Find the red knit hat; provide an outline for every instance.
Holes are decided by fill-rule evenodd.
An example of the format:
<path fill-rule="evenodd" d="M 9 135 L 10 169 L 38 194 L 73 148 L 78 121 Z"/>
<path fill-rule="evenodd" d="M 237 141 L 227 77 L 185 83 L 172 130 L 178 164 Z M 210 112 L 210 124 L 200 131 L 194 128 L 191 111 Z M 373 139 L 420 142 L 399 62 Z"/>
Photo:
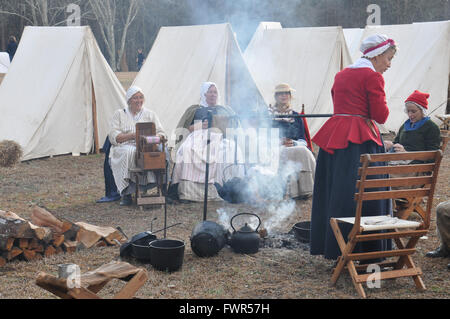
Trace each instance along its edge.
<path fill-rule="evenodd" d="M 416 90 L 405 100 L 405 104 L 407 102 L 412 102 L 419 105 L 426 109 L 428 109 L 428 101 L 427 99 L 429 98 L 430 94 L 421 92 L 417 90 Z"/>

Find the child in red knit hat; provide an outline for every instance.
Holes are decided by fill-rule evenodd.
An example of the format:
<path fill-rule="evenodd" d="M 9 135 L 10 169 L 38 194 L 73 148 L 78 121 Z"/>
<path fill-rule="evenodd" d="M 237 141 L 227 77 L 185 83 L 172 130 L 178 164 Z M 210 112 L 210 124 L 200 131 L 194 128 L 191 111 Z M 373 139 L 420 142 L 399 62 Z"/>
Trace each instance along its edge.
<path fill-rule="evenodd" d="M 427 116 L 428 108 L 428 102 L 429 94 L 415 90 L 405 101 L 405 112 L 408 116 L 409 119 L 401 126 L 393 142 L 387 141 L 384 142 L 386 151 L 402 152 L 409 151 L 426 151 L 439 149 L 440 143 L 440 128 Z"/>

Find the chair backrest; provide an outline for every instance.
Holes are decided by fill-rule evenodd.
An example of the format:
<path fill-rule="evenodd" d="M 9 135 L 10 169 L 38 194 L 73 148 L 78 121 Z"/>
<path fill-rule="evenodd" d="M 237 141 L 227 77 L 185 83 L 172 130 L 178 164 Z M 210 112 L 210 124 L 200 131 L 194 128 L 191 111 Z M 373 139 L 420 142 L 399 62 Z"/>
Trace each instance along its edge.
<path fill-rule="evenodd" d="M 445 150 L 447 146 L 448 141 L 450 138 L 450 131 L 446 130 L 441 130 L 441 143 L 440 150 L 441 148 L 442 152 L 445 152 Z"/>
<path fill-rule="evenodd" d="M 371 200 L 392 199 L 399 198 L 427 198 L 425 216 L 421 216 L 423 221 L 421 228 L 425 229 L 429 228 L 432 203 L 442 156 L 442 150 L 435 151 L 411 152 L 394 153 L 364 154 L 360 157 L 361 166 L 358 173 L 359 177 L 356 184 L 357 192 L 354 197 L 357 202 L 355 218 L 355 227 L 359 228 L 362 210 L 362 205 L 364 201 Z M 420 164 L 414 164 L 398 165 L 398 161 L 420 161 Z M 396 177 L 391 178 L 388 174 L 395 174 Z M 399 175 L 404 177 L 397 177 Z"/>

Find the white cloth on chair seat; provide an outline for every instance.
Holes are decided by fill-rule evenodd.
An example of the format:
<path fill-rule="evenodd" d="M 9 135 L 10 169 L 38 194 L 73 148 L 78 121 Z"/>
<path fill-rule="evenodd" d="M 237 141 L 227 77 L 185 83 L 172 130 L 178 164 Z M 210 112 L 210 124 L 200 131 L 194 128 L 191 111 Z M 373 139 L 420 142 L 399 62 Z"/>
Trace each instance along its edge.
<path fill-rule="evenodd" d="M 421 224 L 420 222 L 405 220 L 394 217 L 388 216 L 373 216 L 361 217 L 360 225 L 363 229 L 363 231 L 368 231 L 387 230 L 391 229 L 412 228 L 418 228 Z M 336 218 L 336 220 L 347 223 L 354 224 L 355 222 L 355 217 L 346 217 L 344 218 Z"/>

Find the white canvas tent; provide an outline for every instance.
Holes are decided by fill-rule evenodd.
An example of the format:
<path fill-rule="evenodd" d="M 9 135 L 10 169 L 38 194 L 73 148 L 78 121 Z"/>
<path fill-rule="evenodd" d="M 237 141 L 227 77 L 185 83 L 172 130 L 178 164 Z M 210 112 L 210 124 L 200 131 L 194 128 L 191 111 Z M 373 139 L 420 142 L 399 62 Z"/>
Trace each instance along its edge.
<path fill-rule="evenodd" d="M 320 28 L 296 28 L 270 29 L 264 30 L 261 39 L 258 44 L 248 48 L 245 53 L 245 59 L 251 73 L 267 104 L 274 104 L 274 87 L 280 83 L 289 83 L 296 91 L 293 97 L 294 110 L 301 111 L 301 105 L 305 104 L 305 114 L 333 114 L 333 108 L 331 94 L 331 89 L 336 73 L 352 62 L 345 42 L 342 27 L 322 27 Z M 308 118 L 308 124 L 311 135 L 315 134 L 328 118 Z"/>
<path fill-rule="evenodd" d="M 7 73 L 10 65 L 10 58 L 8 53 L 6 52 L 0 52 L 0 73 Z"/>
<path fill-rule="evenodd" d="M 347 45 L 348 48 L 353 61 L 355 61 L 355 57 L 357 57 L 359 52 L 361 41 L 362 43 L 362 38 L 364 31 L 364 29 L 360 28 L 345 28 L 347 29 L 343 29 L 344 35 Z"/>
<path fill-rule="evenodd" d="M 254 51 L 251 49 L 255 46 L 258 46 L 258 44 L 263 38 L 264 32 L 265 30 L 274 29 L 282 29 L 282 26 L 280 22 L 260 22 L 248 45 L 247 46 L 246 50 L 244 52 L 244 59 L 245 57 L 246 53 Z"/>
<path fill-rule="evenodd" d="M 442 123 L 434 116 L 445 114 L 448 93 L 450 68 L 450 21 L 437 22 L 417 23 L 405 25 L 366 26 L 362 39 L 374 34 L 384 34 L 395 40 L 399 48 L 398 52 L 392 61 L 391 68 L 383 74 L 385 81 L 385 88 L 390 114 L 386 123 L 380 126 L 382 132 L 392 131 L 396 133 L 408 116 L 404 113 L 404 100 L 415 90 L 430 93 L 429 104 L 429 113 L 433 112 L 431 116 L 432 120 L 439 124 Z"/>
<path fill-rule="evenodd" d="M 206 81 L 211 81 L 217 84 L 220 96 L 218 104 L 230 106 L 240 115 L 266 106 L 248 70 L 237 42 L 229 24 L 217 24 L 215 25 L 206 25 L 171 27 L 162 27 L 144 64 L 133 84 L 142 88 L 146 97 L 146 107 L 156 112 L 164 129 L 171 137 L 171 144 L 174 140 L 176 125 L 187 108 L 200 102 L 200 92 L 201 84 Z"/>
<path fill-rule="evenodd" d="M 104 58 L 89 27 L 26 27 L 22 36 L 21 41 L 10 68 L 0 87 L 0 140 L 13 140 L 19 143 L 24 151 L 23 161 L 53 155 L 87 153 L 94 149 L 94 141 L 97 149 L 102 146 L 109 129 L 109 123 L 114 111 L 125 104 L 125 92 Z"/>

